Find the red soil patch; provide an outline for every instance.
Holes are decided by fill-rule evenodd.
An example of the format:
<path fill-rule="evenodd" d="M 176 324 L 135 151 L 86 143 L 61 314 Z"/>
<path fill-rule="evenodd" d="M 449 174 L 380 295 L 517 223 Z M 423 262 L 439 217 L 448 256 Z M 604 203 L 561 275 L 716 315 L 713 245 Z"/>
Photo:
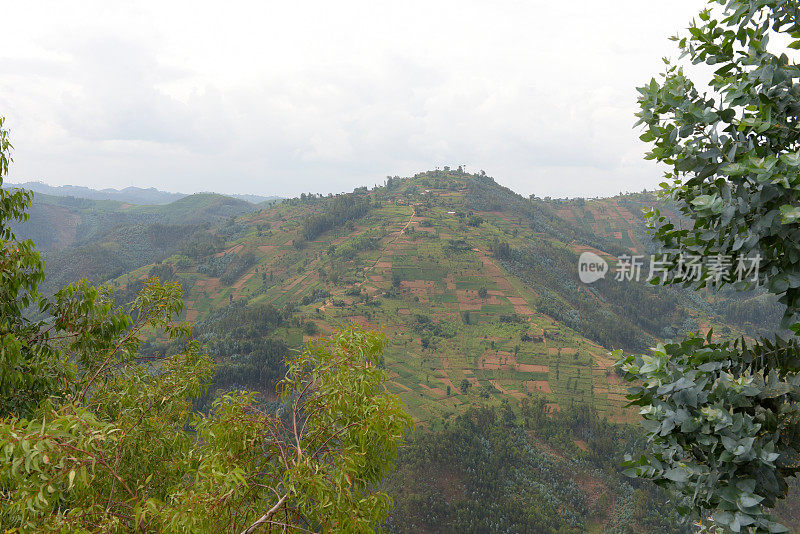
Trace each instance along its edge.
<path fill-rule="evenodd" d="M 440 388 L 436 387 L 432 388 L 428 386 L 425 384 L 420 383 L 419 385 L 426 390 L 434 394 L 439 397 L 445 397 L 447 396 L 445 391 Z"/>
<path fill-rule="evenodd" d="M 615 362 L 609 355 L 604 353 L 599 354 L 595 352 L 592 356 L 594 360 L 598 367 L 604 370 L 612 366 Z"/>
<path fill-rule="evenodd" d="M 631 249 L 633 253 L 637 253 L 639 252 L 639 248 L 640 247 L 636 246 L 637 242 L 634 236 L 633 231 L 634 230 L 629 229 L 627 233 L 631 241 L 634 245 Z"/>
<path fill-rule="evenodd" d="M 480 250 L 474 249 L 478 254 L 479 258 L 482 262 L 484 266 L 484 270 L 492 279 L 496 283 L 498 288 L 502 290 L 511 290 L 513 289 L 503 272 L 495 263 Z"/>
<path fill-rule="evenodd" d="M 401 284 L 404 287 L 415 289 L 426 289 L 435 287 L 435 283 L 433 281 L 417 280 L 412 281 L 402 281 Z"/>
<path fill-rule="evenodd" d="M 254 269 L 244 275 L 232 286 L 235 290 L 239 291 L 244 285 L 255 273 L 255 269 Z"/>
<path fill-rule="evenodd" d="M 267 254 L 269 254 L 277 248 L 277 246 L 275 245 L 261 245 L 257 248 L 261 251 Z"/>
<path fill-rule="evenodd" d="M 215 277 L 209 277 L 196 282 L 194 287 L 198 288 L 208 295 L 212 299 L 216 297 L 219 291 L 220 283 L 220 279 Z"/>
<path fill-rule="evenodd" d="M 517 370 L 521 372 L 547 373 L 549 372 L 549 367 L 545 365 L 529 364 L 517 364 Z"/>
<path fill-rule="evenodd" d="M 606 378 L 608 383 L 612 385 L 619 385 L 621 384 L 623 379 L 615 373 L 611 372 L 611 373 L 607 374 Z"/>
<path fill-rule="evenodd" d="M 524 381 L 526 390 L 533 393 L 536 392 L 549 394 L 553 393 L 548 381 Z"/>
<path fill-rule="evenodd" d="M 503 303 L 495 296 L 490 296 L 486 299 L 482 299 L 478 296 L 478 292 L 475 290 L 456 290 L 456 295 L 460 310 L 464 311 L 471 310 L 480 310 L 483 305 L 498 305 Z"/>
<path fill-rule="evenodd" d="M 401 286 L 418 298 L 421 303 L 429 303 L 428 289 L 433 287 L 435 283 L 428 281 L 417 280 L 415 281 L 402 281 Z"/>
<path fill-rule="evenodd" d="M 288 292 L 295 288 L 298 284 L 306 279 L 308 275 L 308 273 L 304 273 L 306 274 L 301 275 L 296 278 L 288 285 L 284 287 L 284 292 Z"/>
<path fill-rule="evenodd" d="M 479 368 L 487 370 L 512 370 L 516 368 L 517 364 L 516 358 L 511 353 L 505 352 L 492 352 L 488 351 L 479 359 Z"/>

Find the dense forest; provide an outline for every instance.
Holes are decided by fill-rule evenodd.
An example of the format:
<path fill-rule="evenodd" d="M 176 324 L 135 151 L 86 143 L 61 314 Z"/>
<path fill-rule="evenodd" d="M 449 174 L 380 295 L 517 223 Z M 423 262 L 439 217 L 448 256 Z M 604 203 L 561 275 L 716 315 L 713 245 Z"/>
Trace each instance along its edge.
<path fill-rule="evenodd" d="M 475 408 L 437 427 L 418 430 L 401 454 L 396 471 L 390 477 L 387 488 L 394 499 L 394 507 L 387 528 L 388 532 L 535 532 L 559 534 L 585 532 L 587 528 L 602 525 L 606 533 L 623 534 L 642 532 L 678 533 L 691 531 L 678 523 L 667 494 L 651 484 L 633 483 L 622 474 L 620 464 L 625 454 L 640 450 L 644 436 L 630 426 L 607 423 L 589 409 L 571 409 L 549 414 L 545 399 L 533 398 L 522 402 L 520 411 L 515 411 L 507 402 L 499 408 Z"/>
<path fill-rule="evenodd" d="M 371 209 L 371 199 L 365 195 L 355 193 L 338 195 L 331 198 L 323 198 L 316 201 L 322 205 L 322 212 L 305 217 L 301 234 L 305 240 L 312 240 L 327 231 L 364 216 Z"/>

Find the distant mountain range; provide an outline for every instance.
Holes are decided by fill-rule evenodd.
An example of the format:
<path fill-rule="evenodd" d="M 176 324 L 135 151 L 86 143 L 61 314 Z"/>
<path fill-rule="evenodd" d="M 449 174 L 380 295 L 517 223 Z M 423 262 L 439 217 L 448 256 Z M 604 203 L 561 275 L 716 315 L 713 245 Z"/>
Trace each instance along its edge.
<path fill-rule="evenodd" d="M 98 190 L 82 186 L 67 185 L 61 186 L 53 186 L 40 182 L 26 182 L 18 184 L 7 183 L 8 186 L 25 188 L 35 192 L 55 196 L 81 198 L 95 200 L 113 200 L 121 202 L 142 205 L 164 205 L 189 196 L 188 194 L 167 192 L 152 188 L 127 187 L 121 190 L 110 188 Z M 276 196 L 265 196 L 250 194 L 227 194 L 227 196 L 254 204 L 258 204 L 281 199 Z"/>

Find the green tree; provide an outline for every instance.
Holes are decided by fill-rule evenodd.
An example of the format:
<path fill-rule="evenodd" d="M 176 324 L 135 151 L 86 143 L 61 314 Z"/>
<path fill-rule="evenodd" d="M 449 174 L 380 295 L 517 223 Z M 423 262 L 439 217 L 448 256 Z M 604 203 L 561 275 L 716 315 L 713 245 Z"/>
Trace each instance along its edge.
<path fill-rule="evenodd" d="M 464 380 L 463 378 L 460 384 L 460 390 L 462 394 L 466 395 L 468 391 L 472 384 L 465 378 Z"/>
<path fill-rule="evenodd" d="M 665 261 L 676 274 L 688 255 L 714 259 L 704 263 L 698 287 L 731 283 L 740 289 L 759 281 L 786 306 L 783 324 L 798 332 L 797 320 L 800 303 L 800 134 L 797 124 L 800 107 L 800 68 L 787 54 L 770 43 L 789 38 L 789 49 L 800 49 L 800 26 L 797 3 L 784 0 L 712 0 L 690 27 L 687 37 L 674 37 L 684 57 L 715 69 L 703 93 L 679 66 L 668 61 L 663 79 L 640 88 L 638 122 L 646 128 L 640 139 L 654 144 L 647 157 L 668 165 L 663 192 L 690 221 L 688 227 L 666 219 L 657 209 L 647 213 L 654 237 L 663 245 Z M 621 362 L 627 378 L 636 384 L 629 397 L 641 410 L 649 437 L 649 455 L 628 462 L 629 473 L 672 487 L 680 497 L 680 512 L 703 523 L 711 516 L 715 525 L 727 531 L 785 532 L 767 512 L 787 491 L 786 479 L 800 469 L 800 366 L 797 338 L 716 344 L 709 333 L 706 339 L 696 335 L 683 342 L 658 347 L 652 355 L 624 357 Z M 761 264 L 744 279 L 734 275 L 737 266 L 753 267 L 757 258 Z M 731 280 L 713 266 L 722 262 L 731 265 Z M 673 275 L 660 282 L 696 284 Z"/>
<path fill-rule="evenodd" d="M 0 410 L 0 524 L 11 532 L 248 532 L 324 530 L 338 532 L 367 532 L 386 519 L 389 502 L 380 485 L 412 423 L 399 398 L 385 391 L 381 357 L 385 337 L 351 326 L 304 350 L 287 363 L 288 372 L 279 387 L 281 408 L 268 414 L 252 393 L 231 393 L 216 400 L 208 414 L 194 413 L 191 402 L 204 392 L 214 367 L 190 335 L 190 324 L 174 321 L 183 308 L 179 284 L 147 280 L 129 315 L 114 307 L 110 292 L 81 282 L 47 298 L 37 293 L 38 284 L 44 279 L 42 262 L 31 241 L 17 241 L 8 222 L 24 219 L 32 196 L 23 190 L 0 190 Z M 173 355 L 143 357 L 138 350 L 145 336 L 185 340 L 184 348 Z M 0 118 L 0 186 L 11 162 L 8 135 Z"/>

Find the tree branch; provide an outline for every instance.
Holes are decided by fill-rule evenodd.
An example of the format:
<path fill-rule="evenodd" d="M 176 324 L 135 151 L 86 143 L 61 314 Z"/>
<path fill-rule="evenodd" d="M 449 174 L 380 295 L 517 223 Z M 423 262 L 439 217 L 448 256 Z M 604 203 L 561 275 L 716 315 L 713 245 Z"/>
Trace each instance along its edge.
<path fill-rule="evenodd" d="M 289 497 L 288 493 L 279 499 L 277 503 L 268 511 L 252 524 L 240 534 L 250 534 L 254 532 L 262 525 L 270 521 L 270 519 L 274 514 L 278 512 L 281 507 Z"/>

